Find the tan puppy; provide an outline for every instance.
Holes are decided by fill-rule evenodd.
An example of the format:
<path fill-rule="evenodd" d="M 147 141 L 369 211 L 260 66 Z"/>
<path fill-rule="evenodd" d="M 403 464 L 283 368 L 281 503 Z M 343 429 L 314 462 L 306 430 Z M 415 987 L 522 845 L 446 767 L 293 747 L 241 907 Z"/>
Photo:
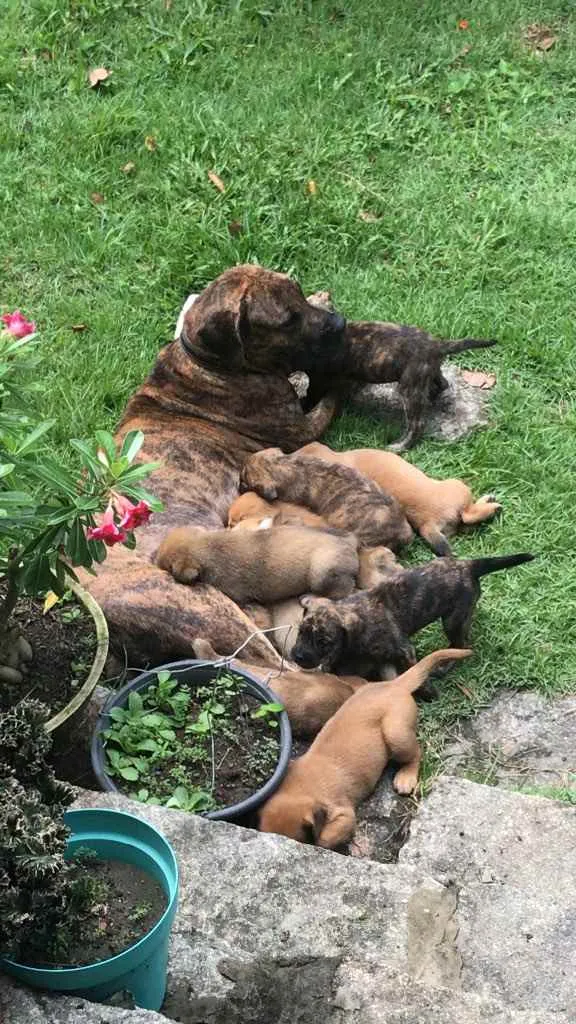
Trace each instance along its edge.
<path fill-rule="evenodd" d="M 159 547 L 156 557 L 157 566 L 166 570 L 180 583 L 207 582 L 240 604 L 252 601 L 268 604 L 308 592 L 343 597 L 351 593 L 354 587 L 359 568 L 356 537 L 319 531 L 301 527 L 284 526 L 255 531 L 206 530 L 196 527 L 181 527 L 170 532 Z"/>
<path fill-rule="evenodd" d="M 228 514 L 228 526 L 232 528 L 243 528 L 254 529 L 264 520 L 270 520 L 269 525 L 302 525 L 317 528 L 328 528 L 327 522 L 320 516 L 303 506 L 281 501 L 268 502 L 253 491 L 249 491 L 239 496 L 231 505 Z"/>
<path fill-rule="evenodd" d="M 259 824 L 260 831 L 274 832 L 302 842 L 315 842 L 318 846 L 334 849 L 353 838 L 356 824 L 355 807 L 373 791 L 390 759 L 402 765 L 395 775 L 393 785 L 397 792 L 408 795 L 417 785 L 421 754 L 416 736 L 417 706 L 412 694 L 427 678 L 432 669 L 440 662 L 470 656 L 471 650 L 449 649 L 435 652 L 424 658 L 395 681 L 369 684 L 351 697 L 324 726 L 306 753 L 291 763 L 283 783 L 261 810 Z"/>
<path fill-rule="evenodd" d="M 308 737 L 315 736 L 346 700 L 361 687 L 368 685 L 365 680 L 355 676 L 339 677 L 332 674 L 319 672 L 309 673 L 288 665 L 280 671 L 276 670 L 267 671 L 260 666 L 235 659 L 230 665 L 247 670 L 268 685 L 272 691 L 282 702 L 288 714 L 294 735 Z M 197 639 L 193 645 L 195 656 L 202 660 L 217 661 L 220 657 L 207 640 Z"/>
<path fill-rule="evenodd" d="M 472 525 L 493 518 L 502 506 L 487 494 L 474 503 L 470 489 L 465 483 L 457 479 L 435 480 L 393 452 L 374 449 L 364 449 L 336 452 L 323 444 L 315 442 L 302 447 L 297 454 L 316 458 L 353 468 L 377 483 L 397 499 L 411 525 L 432 549 L 436 555 L 443 556 L 452 554 L 446 537 L 453 535 L 461 524 Z"/>

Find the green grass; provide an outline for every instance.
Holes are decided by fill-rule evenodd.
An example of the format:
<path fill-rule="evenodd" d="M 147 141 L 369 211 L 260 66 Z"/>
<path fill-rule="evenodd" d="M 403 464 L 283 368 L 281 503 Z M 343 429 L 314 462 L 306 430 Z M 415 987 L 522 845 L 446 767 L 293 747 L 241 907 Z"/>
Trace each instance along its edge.
<path fill-rule="evenodd" d="M 480 0 L 473 5 L 404 0 L 174 0 L 167 10 L 164 0 L 4 0 L 0 16 L 0 195 L 3 209 L 0 301 L 7 307 L 21 306 L 39 321 L 44 341 L 45 413 L 57 416 L 56 444 L 113 423 L 170 333 L 182 299 L 235 261 L 251 260 L 296 274 L 307 291 L 330 286 L 339 307 L 351 317 L 401 319 L 446 335 L 498 336 L 500 347 L 461 360 L 497 372 L 490 428 L 454 445 L 423 443 L 410 456 L 427 471 L 466 477 L 478 493 L 493 489 L 506 505 L 501 521 L 456 543 L 459 554 L 534 550 L 541 556 L 533 565 L 486 579 L 474 631 L 476 654 L 471 664 L 443 684 L 443 697 L 422 711 L 431 749 L 454 715 L 480 705 L 501 685 L 534 686 L 549 694 L 569 690 L 576 676 L 576 563 L 573 525 L 576 369 L 574 327 L 576 203 L 575 20 L 572 3 Z M 386 426 L 349 416 L 330 435 L 340 443 L 383 444 Z M 532 53 L 522 36 L 530 22 L 547 22 L 559 39 L 546 55 Z M 103 89 L 89 89 L 86 71 L 102 64 L 114 72 Z M 227 185 L 221 195 L 207 178 L 214 169 Z M 232 236 L 227 226 L 238 219 L 243 233 Z M 360 210 L 377 215 L 375 223 L 361 220 Z M 457 19 L 468 17 L 471 28 L 460 32 Z M 458 679 L 469 689 L 472 701 L 456 688 Z M 145 147 L 147 135 L 157 140 L 154 152 Z M 318 184 L 315 196 L 305 187 L 311 178 Z M 420 648 L 441 635 L 433 630 Z"/>

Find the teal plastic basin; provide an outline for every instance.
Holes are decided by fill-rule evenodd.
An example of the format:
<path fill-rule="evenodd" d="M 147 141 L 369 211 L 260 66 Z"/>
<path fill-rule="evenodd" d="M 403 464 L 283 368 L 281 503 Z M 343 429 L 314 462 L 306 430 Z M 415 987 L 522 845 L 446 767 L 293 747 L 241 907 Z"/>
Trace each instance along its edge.
<path fill-rule="evenodd" d="M 67 857 L 79 847 L 88 847 L 105 859 L 113 859 L 137 866 L 160 883 L 167 898 L 167 906 L 162 916 L 151 930 L 138 941 L 114 957 L 87 966 L 64 968 L 42 968 L 29 966 L 5 959 L 0 960 L 0 969 L 32 987 L 74 994 L 100 1003 L 115 993 L 126 990 L 132 994 L 137 1007 L 158 1011 L 164 1001 L 170 932 L 177 906 L 178 888 L 178 865 L 171 846 L 161 833 L 141 819 L 128 813 L 104 809 L 66 811 L 64 818 L 72 833 L 67 843 Z"/>

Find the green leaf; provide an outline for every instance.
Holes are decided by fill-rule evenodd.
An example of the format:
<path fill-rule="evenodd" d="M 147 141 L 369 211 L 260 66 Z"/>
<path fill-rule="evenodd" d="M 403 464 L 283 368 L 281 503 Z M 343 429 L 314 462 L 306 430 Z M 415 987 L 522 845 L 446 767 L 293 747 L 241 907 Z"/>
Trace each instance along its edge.
<path fill-rule="evenodd" d="M 143 708 L 143 701 L 141 696 L 137 691 L 133 691 L 129 694 L 128 701 L 128 708 L 131 713 L 136 714 L 142 712 Z"/>
<path fill-rule="evenodd" d="M 56 421 L 54 420 L 50 420 L 38 424 L 31 432 L 20 444 L 16 450 L 16 455 L 21 455 L 29 451 L 36 443 L 42 437 L 52 428 Z"/>
<path fill-rule="evenodd" d="M 95 455 L 87 442 L 77 439 L 72 439 L 70 443 L 82 456 L 87 467 L 92 471 L 93 475 L 99 478 L 103 475 L 104 468 Z"/>
<path fill-rule="evenodd" d="M 162 670 L 157 673 L 157 679 L 160 684 L 165 684 L 171 679 L 171 675 L 170 671 L 166 670 Z"/>
<path fill-rule="evenodd" d="M 35 507 L 36 503 L 33 497 L 26 492 L 18 491 L 8 491 L 0 490 L 0 505 L 4 505 L 9 507 L 14 506 Z"/>
<path fill-rule="evenodd" d="M 140 751 L 155 753 L 160 749 L 158 744 L 153 738 L 150 738 L 139 741 L 136 746 L 139 752 Z"/>
<path fill-rule="evenodd" d="M 112 720 L 117 722 L 122 723 L 126 720 L 128 716 L 126 711 L 122 708 L 118 707 L 112 707 L 109 712 L 109 716 Z"/>
<path fill-rule="evenodd" d="M 132 430 L 134 431 L 129 431 L 124 439 L 121 450 L 121 458 L 125 458 L 131 464 L 141 449 L 144 442 L 144 435 L 142 431 L 138 430 Z"/>
<path fill-rule="evenodd" d="M 73 565 L 80 565 L 87 568 L 92 564 L 92 558 L 81 521 L 77 518 L 71 525 L 65 545 L 66 553 Z"/>
<path fill-rule="evenodd" d="M 135 767 L 131 766 L 125 766 L 118 769 L 118 770 L 121 777 L 129 781 L 137 781 L 139 777 L 139 771 Z"/>
<path fill-rule="evenodd" d="M 5 463 L 0 465 L 0 478 L 3 478 L 9 475 L 14 469 L 14 463 Z"/>
<path fill-rule="evenodd" d="M 101 430 L 95 431 L 95 439 L 99 447 L 105 451 L 110 463 L 114 462 L 116 458 L 116 445 L 113 437 L 109 432 Z"/>
<path fill-rule="evenodd" d="M 158 462 L 154 463 L 141 464 L 132 467 L 121 474 L 119 478 L 119 482 L 122 486 L 128 483 L 132 483 L 145 478 L 160 467 L 161 463 Z"/>

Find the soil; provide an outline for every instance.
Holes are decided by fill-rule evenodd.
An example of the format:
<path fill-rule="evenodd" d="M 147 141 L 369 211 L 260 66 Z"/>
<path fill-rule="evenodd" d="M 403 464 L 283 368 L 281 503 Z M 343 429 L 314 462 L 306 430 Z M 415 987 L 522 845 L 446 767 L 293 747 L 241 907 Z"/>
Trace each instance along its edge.
<path fill-rule="evenodd" d="M 48 705 L 53 715 L 63 708 L 86 679 L 94 658 L 97 642 L 94 622 L 90 614 L 73 595 L 56 605 L 47 613 L 43 614 L 44 601 L 40 599 L 21 597 L 12 618 L 32 646 L 33 656 L 28 676 L 22 685 L 19 697 L 28 697 L 37 699 Z M 14 698 L 14 687 L 9 695 Z M 4 592 L 0 583 L 0 595 Z"/>
<path fill-rule="evenodd" d="M 95 860 L 83 865 L 78 869 L 100 884 L 102 891 L 102 901 L 94 905 L 94 925 L 90 927 L 83 941 L 77 942 L 69 959 L 56 962 L 51 960 L 27 959 L 23 962 L 36 966 L 47 965 L 60 968 L 84 966 L 112 957 L 123 951 L 147 934 L 163 914 L 167 904 L 167 898 L 159 882 L 138 867 L 115 860 Z"/>
<path fill-rule="evenodd" d="M 214 809 L 231 806 L 242 801 L 258 790 L 273 773 L 279 757 L 279 727 L 275 731 L 262 719 L 253 720 L 250 716 L 262 703 L 244 692 L 231 697 L 230 715 L 231 725 L 221 734 L 215 733 L 213 753 L 209 744 L 209 757 L 181 760 L 176 757 L 155 765 L 144 785 L 149 785 L 154 794 L 162 799 L 170 797 L 176 785 L 183 784 L 205 790 L 211 790 L 213 763 L 215 780 L 213 789 Z M 202 703 L 193 696 L 189 708 L 190 719 L 196 718 L 202 709 Z M 188 750 L 198 744 L 194 737 L 185 737 L 183 730 L 177 730 L 178 739 L 188 739 Z M 179 774 L 178 765 L 184 769 L 185 776 L 174 780 L 174 769 Z"/>

